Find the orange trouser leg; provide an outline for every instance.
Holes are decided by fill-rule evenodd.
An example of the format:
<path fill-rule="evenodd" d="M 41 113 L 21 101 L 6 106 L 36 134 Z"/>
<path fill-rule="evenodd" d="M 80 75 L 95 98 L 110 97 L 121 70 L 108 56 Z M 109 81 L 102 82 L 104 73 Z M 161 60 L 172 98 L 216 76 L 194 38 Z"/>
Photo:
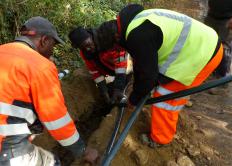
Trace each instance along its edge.
<path fill-rule="evenodd" d="M 167 144 L 171 142 L 176 132 L 176 127 L 178 120 L 178 116 L 179 112 L 187 102 L 187 99 L 181 98 L 177 99 L 175 99 L 153 104 L 151 108 L 152 113 L 151 128 L 151 138 L 156 142 L 162 144 Z M 186 86 L 176 81 L 173 81 L 167 84 L 158 86 L 156 90 L 153 95 L 155 97 L 168 94 L 187 89 L 193 87 L 198 86 L 203 83 L 202 82 L 206 80 L 210 74 L 214 71 L 221 61 L 223 53 L 223 50 L 222 45 L 219 50 L 212 60 L 207 64 L 197 76 L 193 82 L 190 86 Z"/>
<path fill-rule="evenodd" d="M 151 138 L 156 142 L 160 144 L 167 144 L 171 142 L 176 132 L 176 126 L 178 121 L 178 117 L 179 111 L 183 108 L 187 101 L 187 99 L 183 98 L 178 99 L 170 100 L 158 103 L 152 105 L 152 111 L 151 132 Z M 154 97 L 156 97 L 167 94 L 172 93 L 185 89 L 185 86 L 175 81 L 169 83 L 164 86 L 158 86 L 156 92 L 154 92 Z"/>

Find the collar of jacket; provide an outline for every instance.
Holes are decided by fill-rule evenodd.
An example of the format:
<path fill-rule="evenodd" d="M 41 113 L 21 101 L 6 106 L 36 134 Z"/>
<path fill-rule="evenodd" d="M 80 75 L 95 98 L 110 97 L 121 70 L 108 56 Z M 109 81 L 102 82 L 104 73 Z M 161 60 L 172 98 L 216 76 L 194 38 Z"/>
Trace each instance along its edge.
<path fill-rule="evenodd" d="M 21 37 L 16 37 L 14 41 L 17 42 L 21 42 L 26 44 L 33 49 L 36 50 L 36 46 L 35 45 L 28 37 L 24 36 L 19 36 Z"/>

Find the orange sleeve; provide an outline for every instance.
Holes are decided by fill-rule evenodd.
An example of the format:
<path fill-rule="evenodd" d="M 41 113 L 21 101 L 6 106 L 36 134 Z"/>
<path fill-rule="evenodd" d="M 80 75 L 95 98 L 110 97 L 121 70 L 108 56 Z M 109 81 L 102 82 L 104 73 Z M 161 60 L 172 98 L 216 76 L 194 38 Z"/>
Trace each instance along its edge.
<path fill-rule="evenodd" d="M 57 70 L 54 64 L 53 64 L 48 67 L 42 71 L 36 71 L 33 75 L 31 86 L 31 94 L 34 106 L 39 119 L 44 125 L 52 136 L 56 140 L 63 146 L 68 146 L 76 142 L 79 138 L 79 134 L 76 129 L 75 125 L 68 112 L 66 107 L 59 80 Z"/>

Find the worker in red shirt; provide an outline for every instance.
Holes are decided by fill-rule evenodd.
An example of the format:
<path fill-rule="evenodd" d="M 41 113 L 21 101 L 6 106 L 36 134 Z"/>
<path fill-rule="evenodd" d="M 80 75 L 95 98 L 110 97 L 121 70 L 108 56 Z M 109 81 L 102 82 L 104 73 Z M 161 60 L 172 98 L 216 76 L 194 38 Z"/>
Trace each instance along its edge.
<path fill-rule="evenodd" d="M 64 43 L 58 36 L 56 29 L 48 20 L 42 17 L 34 17 L 25 22 L 20 31 L 21 36 L 16 38 L 14 42 L 0 45 L 0 133 L 0 166 L 35 166 L 42 165 L 47 166 L 60 165 L 59 160 L 51 153 L 41 148 L 34 145 L 30 142 L 31 135 L 35 133 L 41 132 L 40 128 L 45 127 L 53 138 L 57 141 L 64 147 L 71 151 L 77 157 L 83 156 L 87 161 L 93 163 L 98 156 L 97 151 L 86 146 L 75 126 L 75 125 L 67 110 L 63 97 L 56 67 L 48 58 L 52 55 L 55 44 Z"/>
<path fill-rule="evenodd" d="M 104 26 L 109 24 L 103 24 L 97 29 L 84 29 L 83 27 L 79 27 L 70 32 L 69 37 L 71 41 L 74 48 L 79 48 L 81 57 L 84 61 L 93 79 L 97 85 L 106 102 L 109 104 L 112 103 L 118 103 L 121 99 L 123 95 L 123 90 L 125 86 L 126 82 L 126 78 L 127 64 L 128 57 L 126 52 L 123 48 L 118 45 L 113 45 L 113 41 L 105 40 L 101 40 L 102 38 L 106 39 L 108 35 L 110 36 L 111 34 L 105 34 L 104 29 L 108 27 Z M 105 78 L 107 75 L 115 77 L 113 84 L 112 96 L 108 89 Z M 109 47 L 112 45 L 112 49 L 104 49 Z"/>

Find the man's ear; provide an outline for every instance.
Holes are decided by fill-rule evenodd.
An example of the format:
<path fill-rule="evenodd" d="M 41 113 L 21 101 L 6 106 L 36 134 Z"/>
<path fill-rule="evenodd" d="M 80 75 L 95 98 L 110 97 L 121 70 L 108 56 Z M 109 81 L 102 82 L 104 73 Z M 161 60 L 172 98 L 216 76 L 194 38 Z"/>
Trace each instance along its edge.
<path fill-rule="evenodd" d="M 41 37 L 40 40 L 40 45 L 43 47 L 47 45 L 48 45 L 49 41 L 47 35 L 46 37 L 45 35 Z"/>

